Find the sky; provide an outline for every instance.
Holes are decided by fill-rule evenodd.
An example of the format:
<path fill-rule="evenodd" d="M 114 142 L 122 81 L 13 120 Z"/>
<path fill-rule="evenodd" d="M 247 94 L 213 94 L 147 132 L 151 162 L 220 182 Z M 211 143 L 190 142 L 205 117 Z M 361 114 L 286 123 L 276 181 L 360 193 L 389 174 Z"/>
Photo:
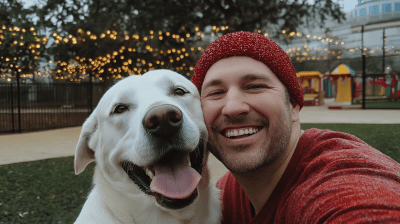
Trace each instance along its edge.
<path fill-rule="evenodd" d="M 357 0 L 335 0 L 338 2 L 342 5 L 344 11 L 347 12 L 351 11 L 357 4 Z M 38 3 L 38 0 L 22 0 L 25 4 L 24 8 L 25 7 L 29 7 L 31 5 Z"/>
<path fill-rule="evenodd" d="M 357 4 L 358 1 L 356 0 L 339 0 L 339 3 L 343 6 L 343 10 L 346 12 L 350 12 L 353 8 L 354 9 Z"/>
<path fill-rule="evenodd" d="M 37 1 L 39 0 L 22 0 L 22 1 L 24 4 L 24 8 L 26 8 L 39 2 Z"/>

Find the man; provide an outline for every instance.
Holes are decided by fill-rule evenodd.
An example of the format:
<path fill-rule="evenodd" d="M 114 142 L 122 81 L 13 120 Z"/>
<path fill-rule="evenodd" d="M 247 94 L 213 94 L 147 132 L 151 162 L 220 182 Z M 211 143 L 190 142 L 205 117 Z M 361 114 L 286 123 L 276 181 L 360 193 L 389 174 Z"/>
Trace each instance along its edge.
<path fill-rule="evenodd" d="M 293 66 L 288 56 L 276 43 L 261 35 L 248 32 L 236 32 L 224 35 L 210 44 L 200 57 L 195 67 L 192 81 L 197 87 L 201 94 L 202 109 L 209 134 L 209 150 L 230 170 L 217 183 L 217 187 L 222 190 L 223 223 L 337 223 L 400 222 L 400 165 L 359 139 L 349 134 L 318 129 L 300 130 L 299 114 L 304 102 L 302 91 Z"/>

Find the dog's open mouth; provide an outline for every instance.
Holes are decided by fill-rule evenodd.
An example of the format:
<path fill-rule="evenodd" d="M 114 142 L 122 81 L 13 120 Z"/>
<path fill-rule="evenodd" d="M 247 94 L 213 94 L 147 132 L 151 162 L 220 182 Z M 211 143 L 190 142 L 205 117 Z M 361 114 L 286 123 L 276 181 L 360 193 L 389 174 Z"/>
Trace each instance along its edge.
<path fill-rule="evenodd" d="M 197 190 L 197 186 L 201 178 L 201 174 L 203 166 L 203 160 L 204 154 L 203 145 L 199 144 L 194 152 L 188 153 L 176 150 L 172 150 L 165 155 L 153 165 L 146 167 L 141 167 L 136 165 L 129 161 L 125 161 L 121 163 L 122 168 L 140 189 L 145 193 L 149 195 L 153 195 L 156 199 L 157 203 L 164 207 L 171 209 L 181 209 L 191 204 L 196 198 L 198 194 Z"/>

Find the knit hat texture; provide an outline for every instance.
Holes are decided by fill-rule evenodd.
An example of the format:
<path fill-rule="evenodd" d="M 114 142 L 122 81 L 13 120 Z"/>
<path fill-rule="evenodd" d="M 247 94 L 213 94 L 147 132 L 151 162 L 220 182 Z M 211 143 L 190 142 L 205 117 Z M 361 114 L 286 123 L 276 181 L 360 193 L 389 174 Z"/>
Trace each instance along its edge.
<path fill-rule="evenodd" d="M 219 60 L 225 58 L 233 56 L 247 56 L 266 64 L 271 70 L 286 87 L 292 99 L 302 108 L 304 104 L 303 92 L 299 82 L 296 76 L 296 72 L 290 59 L 283 49 L 273 41 L 263 35 L 250 32 L 241 31 L 226 34 L 217 39 L 206 48 L 198 60 L 193 73 L 192 81 L 200 92 L 206 74 L 210 67 Z"/>

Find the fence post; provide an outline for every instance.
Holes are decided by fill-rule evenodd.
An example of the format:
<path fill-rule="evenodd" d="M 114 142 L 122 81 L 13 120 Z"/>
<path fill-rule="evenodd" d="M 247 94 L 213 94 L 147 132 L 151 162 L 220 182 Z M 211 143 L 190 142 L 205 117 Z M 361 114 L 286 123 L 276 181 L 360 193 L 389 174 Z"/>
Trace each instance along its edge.
<path fill-rule="evenodd" d="M 365 65 L 366 61 L 365 62 L 364 47 L 364 41 L 363 43 L 364 37 L 364 26 L 362 26 L 361 31 L 361 48 L 362 62 L 363 78 L 362 76 L 363 81 L 362 94 L 362 109 L 365 109 L 365 104 L 366 82 L 366 69 Z"/>
<path fill-rule="evenodd" d="M 89 80 L 88 87 L 87 98 L 88 110 L 89 110 L 88 114 L 89 116 L 92 112 L 93 111 L 92 104 L 93 100 L 92 102 L 92 75 L 93 74 L 89 73 Z"/>
<path fill-rule="evenodd" d="M 93 111 L 93 79 L 92 81 L 93 76 L 91 72 L 90 74 L 90 113 L 94 112 Z"/>
<path fill-rule="evenodd" d="M 362 55 L 362 64 L 363 74 L 362 79 L 363 79 L 362 83 L 363 81 L 362 94 L 362 109 L 366 109 L 365 106 L 366 84 L 366 60 L 365 55 Z"/>
<path fill-rule="evenodd" d="M 383 39 L 382 54 L 383 52 L 382 57 L 382 74 L 384 74 L 385 70 L 385 28 L 383 28 Z"/>
<path fill-rule="evenodd" d="M 12 132 L 15 132 L 15 128 L 14 113 L 14 97 L 13 93 L 14 95 L 13 88 L 13 84 L 11 81 L 10 86 L 11 93 L 10 91 L 11 97 L 11 111 L 12 127 Z"/>
<path fill-rule="evenodd" d="M 18 113 L 18 131 L 20 134 L 22 130 L 21 129 L 21 105 L 20 88 L 20 74 L 17 70 L 17 97 Z"/>

